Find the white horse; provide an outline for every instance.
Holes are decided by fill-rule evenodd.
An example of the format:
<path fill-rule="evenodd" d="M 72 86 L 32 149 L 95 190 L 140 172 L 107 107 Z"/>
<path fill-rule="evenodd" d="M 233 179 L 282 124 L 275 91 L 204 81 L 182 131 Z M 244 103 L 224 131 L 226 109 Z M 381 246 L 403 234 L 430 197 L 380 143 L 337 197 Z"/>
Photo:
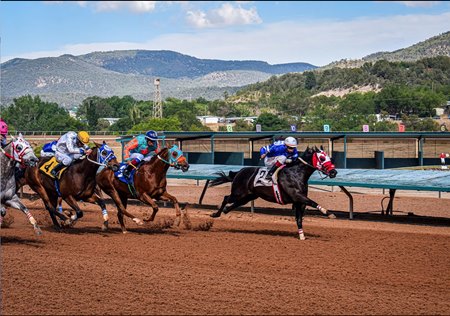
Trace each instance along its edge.
<path fill-rule="evenodd" d="M 20 210 L 27 216 L 29 221 L 33 226 L 36 234 L 41 236 L 42 232 L 35 219 L 24 204 L 20 200 L 16 193 L 15 167 L 17 163 L 29 166 L 34 166 L 38 161 L 38 159 L 34 153 L 29 143 L 23 138 L 22 133 L 16 138 L 13 137 L 13 141 L 9 143 L 3 148 L 0 149 L 0 170 L 1 174 L 0 185 L 0 196 L 1 200 L 0 213 L 0 228 L 4 216 L 6 215 L 6 211 L 3 205 L 6 205 Z"/>

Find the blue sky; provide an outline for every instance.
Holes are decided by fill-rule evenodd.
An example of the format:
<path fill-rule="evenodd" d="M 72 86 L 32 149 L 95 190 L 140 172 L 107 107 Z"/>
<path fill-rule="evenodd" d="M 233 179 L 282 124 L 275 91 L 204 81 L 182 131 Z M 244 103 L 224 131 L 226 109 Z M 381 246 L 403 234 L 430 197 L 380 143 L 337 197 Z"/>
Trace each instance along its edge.
<path fill-rule="evenodd" d="M 230 60 L 259 60 L 274 64 L 294 62 L 305 62 L 320 66 L 342 59 L 356 59 L 380 51 L 392 51 L 403 48 L 450 30 L 450 1 L 340 1 L 321 2 L 309 1 L 150 1 L 10 1 L 0 1 L 1 63 L 16 57 L 27 58 L 51 57 L 66 54 L 80 55 L 88 52 L 132 49 L 171 50 L 199 58 Z"/>

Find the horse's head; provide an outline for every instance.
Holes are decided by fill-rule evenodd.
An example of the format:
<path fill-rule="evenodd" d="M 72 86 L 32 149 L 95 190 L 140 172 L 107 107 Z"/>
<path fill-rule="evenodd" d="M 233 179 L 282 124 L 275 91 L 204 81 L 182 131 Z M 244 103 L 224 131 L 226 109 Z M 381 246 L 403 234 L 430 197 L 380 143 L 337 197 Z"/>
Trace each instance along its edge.
<path fill-rule="evenodd" d="M 167 150 L 168 154 L 167 161 L 164 162 L 168 163 L 171 167 L 172 166 L 176 169 L 180 169 L 184 172 L 188 171 L 189 167 L 190 167 L 182 151 L 175 145 L 172 146 L 172 147 Z"/>
<path fill-rule="evenodd" d="M 331 178 L 335 178 L 337 174 L 335 167 L 327 153 L 324 151 L 322 145 L 319 149 L 315 146 L 312 148 L 307 147 L 306 151 L 307 151 L 312 155 L 311 160 L 311 165 L 316 169 L 327 175 Z"/>
<path fill-rule="evenodd" d="M 13 141 L 11 142 L 12 152 L 12 159 L 18 162 L 27 166 L 34 166 L 38 163 L 38 159 L 29 143 L 23 137 L 21 132 L 17 138 L 13 137 Z"/>
<path fill-rule="evenodd" d="M 107 145 L 105 141 L 102 142 L 104 143 L 100 144 L 99 144 L 95 142 L 94 143 L 98 149 L 97 150 L 97 163 L 105 166 L 112 169 L 113 171 L 117 171 L 119 167 L 119 162 L 118 162 L 113 150 Z"/>

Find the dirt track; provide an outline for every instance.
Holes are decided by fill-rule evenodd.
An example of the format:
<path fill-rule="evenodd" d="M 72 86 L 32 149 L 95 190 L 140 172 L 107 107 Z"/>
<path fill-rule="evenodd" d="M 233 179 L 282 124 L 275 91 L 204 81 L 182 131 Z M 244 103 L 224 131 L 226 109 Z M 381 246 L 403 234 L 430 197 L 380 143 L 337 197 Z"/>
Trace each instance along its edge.
<path fill-rule="evenodd" d="M 189 230 L 182 223 L 179 227 L 163 228 L 175 217 L 173 208 L 162 207 L 154 223 L 139 227 L 127 219 L 128 234 L 123 235 L 117 222 L 115 208 L 109 205 L 111 223 L 109 233 L 101 232 L 101 214 L 98 207 L 81 203 L 86 215 L 75 226 L 60 233 L 53 230 L 40 200 L 24 200 L 43 227 L 43 237 L 36 237 L 23 214 L 15 210 L 7 210 L 15 217 L 12 227 L 1 230 L 1 314 L 8 314 L 450 314 L 450 198 L 439 199 L 421 196 L 415 198 L 400 196 L 394 203 L 394 220 L 384 220 L 379 214 L 381 196 L 355 194 L 355 208 L 359 212 L 353 222 L 347 219 L 348 214 L 338 212 L 338 220 L 329 220 L 309 211 L 303 222 L 307 241 L 299 241 L 296 237 L 296 226 L 292 216 L 258 214 L 236 211 L 214 220 L 210 230 L 200 230 L 210 222 L 210 210 L 187 207 L 193 228 Z M 348 207 L 346 196 L 339 192 L 311 192 L 310 197 L 331 210 L 346 211 Z M 168 190 L 183 202 L 195 203 L 200 195 L 201 186 L 170 186 Z M 209 188 L 204 200 L 205 204 L 219 204 L 228 187 Z M 142 216 L 145 208 L 131 204 L 129 208 L 134 214 Z M 258 200 L 256 207 L 275 206 Z M 431 221 L 421 215 L 433 216 L 437 220 Z M 360 220 L 369 214 L 373 220 Z"/>

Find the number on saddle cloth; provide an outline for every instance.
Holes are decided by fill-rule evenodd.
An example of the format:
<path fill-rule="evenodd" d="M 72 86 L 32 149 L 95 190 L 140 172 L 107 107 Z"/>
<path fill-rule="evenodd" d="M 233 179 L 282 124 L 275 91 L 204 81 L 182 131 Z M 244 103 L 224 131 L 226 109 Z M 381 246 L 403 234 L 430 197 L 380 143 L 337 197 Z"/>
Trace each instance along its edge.
<path fill-rule="evenodd" d="M 260 167 L 255 177 L 254 182 L 254 187 L 261 186 L 272 186 L 272 181 L 264 179 L 269 171 L 269 169 L 265 167 Z"/>
<path fill-rule="evenodd" d="M 52 178 L 54 178 L 54 177 L 51 173 L 51 172 L 58 164 L 58 163 L 55 157 L 53 157 L 50 159 L 42 165 L 39 169 L 42 172 Z M 61 176 L 63 172 L 67 169 L 67 167 L 63 167 L 59 172 L 60 177 Z"/>

